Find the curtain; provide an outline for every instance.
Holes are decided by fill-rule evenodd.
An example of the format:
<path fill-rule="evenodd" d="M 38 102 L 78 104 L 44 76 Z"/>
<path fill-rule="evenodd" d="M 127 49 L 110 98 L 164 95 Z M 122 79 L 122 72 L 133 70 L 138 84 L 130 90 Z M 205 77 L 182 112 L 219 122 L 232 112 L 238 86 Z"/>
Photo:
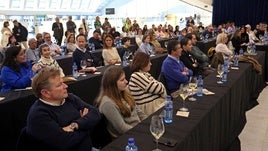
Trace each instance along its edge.
<path fill-rule="evenodd" d="M 213 3 L 213 12 L 212 21 L 214 25 L 219 25 L 228 21 L 234 21 L 236 25 L 236 26 L 240 26 L 248 24 L 250 24 L 254 30 L 256 24 L 260 22 L 264 22 L 268 23 L 268 0 L 214 0 Z"/>

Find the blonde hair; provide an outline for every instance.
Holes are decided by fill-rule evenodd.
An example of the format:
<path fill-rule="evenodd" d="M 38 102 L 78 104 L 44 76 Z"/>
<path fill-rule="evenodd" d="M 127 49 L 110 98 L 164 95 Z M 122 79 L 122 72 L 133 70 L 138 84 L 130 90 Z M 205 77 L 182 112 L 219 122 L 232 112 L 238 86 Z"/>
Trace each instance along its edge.
<path fill-rule="evenodd" d="M 216 41 L 216 45 L 223 42 L 223 40 L 227 38 L 227 34 L 223 33 L 219 33 L 221 34 L 218 34 Z"/>

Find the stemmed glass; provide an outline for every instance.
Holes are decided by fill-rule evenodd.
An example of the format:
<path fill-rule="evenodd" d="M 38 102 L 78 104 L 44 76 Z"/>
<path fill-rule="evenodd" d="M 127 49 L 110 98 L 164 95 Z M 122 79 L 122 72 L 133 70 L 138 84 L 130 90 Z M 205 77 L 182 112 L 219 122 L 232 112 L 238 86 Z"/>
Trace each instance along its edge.
<path fill-rule="evenodd" d="M 163 121 L 163 118 L 158 115 L 153 115 L 151 119 L 150 127 L 150 131 L 156 140 L 156 149 L 152 150 L 155 151 L 161 151 L 158 147 L 158 140 L 164 133 L 165 129 Z"/>
<path fill-rule="evenodd" d="M 168 42 L 167 40 L 164 44 L 165 46 L 165 48 L 167 48 Z"/>
<path fill-rule="evenodd" d="M 87 66 L 87 61 L 85 60 L 81 60 L 80 63 L 81 69 L 82 67 L 83 72 L 82 76 L 86 76 L 85 71 L 85 70 Z"/>
<path fill-rule="evenodd" d="M 191 77 L 189 81 L 189 87 L 191 91 L 191 97 L 188 99 L 191 101 L 196 101 L 196 98 L 193 97 L 194 91 L 196 90 L 197 86 L 197 77 Z"/>
<path fill-rule="evenodd" d="M 221 81 L 223 73 L 223 65 L 222 64 L 218 64 L 217 71 L 218 75 L 220 79 L 220 80 L 216 82 L 220 84 L 224 83 Z"/>
<path fill-rule="evenodd" d="M 127 64 L 130 64 L 128 62 L 130 57 L 132 53 L 128 51 L 125 51 L 125 54 L 124 54 L 126 58 Z"/>
<path fill-rule="evenodd" d="M 179 92 L 180 96 L 183 100 L 183 106 L 178 110 L 184 112 L 188 112 L 189 111 L 188 108 L 185 107 L 185 99 L 188 97 L 189 93 L 188 88 L 188 84 L 181 84 Z"/>

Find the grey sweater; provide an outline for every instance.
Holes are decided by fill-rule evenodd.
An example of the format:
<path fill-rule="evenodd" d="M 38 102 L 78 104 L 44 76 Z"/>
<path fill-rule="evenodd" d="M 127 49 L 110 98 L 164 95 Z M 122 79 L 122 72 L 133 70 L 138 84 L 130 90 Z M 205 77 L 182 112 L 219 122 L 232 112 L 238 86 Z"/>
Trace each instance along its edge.
<path fill-rule="evenodd" d="M 144 114 L 136 105 L 132 112 L 130 117 L 123 117 L 119 108 L 109 97 L 105 96 L 102 99 L 102 101 L 99 107 L 99 110 L 106 118 L 108 120 L 107 129 L 111 135 L 111 136 L 115 138 L 123 134 L 127 131 L 132 128 L 147 117 L 146 114 Z M 122 100 L 124 104 L 125 103 L 129 108 L 129 105 L 125 102 L 127 101 Z"/>

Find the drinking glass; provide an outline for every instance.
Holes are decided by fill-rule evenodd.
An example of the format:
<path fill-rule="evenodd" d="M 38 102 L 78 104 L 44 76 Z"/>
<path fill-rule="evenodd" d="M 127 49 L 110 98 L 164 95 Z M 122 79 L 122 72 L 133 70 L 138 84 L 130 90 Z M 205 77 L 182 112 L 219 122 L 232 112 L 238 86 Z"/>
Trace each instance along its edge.
<path fill-rule="evenodd" d="M 91 67 L 93 63 L 93 59 L 87 59 L 86 62 L 87 66 L 90 67 Z"/>
<path fill-rule="evenodd" d="M 191 95 L 190 93 L 191 97 L 188 99 L 191 101 L 196 101 L 196 98 L 193 97 L 194 92 L 196 91 L 197 85 L 197 77 L 191 77 L 189 81 L 189 87 L 191 91 Z"/>
<path fill-rule="evenodd" d="M 154 137 L 156 141 L 156 149 L 152 150 L 155 151 L 161 151 L 158 147 L 158 140 L 164 133 L 165 129 L 163 121 L 163 118 L 158 115 L 153 115 L 151 119 L 150 127 L 150 131 Z"/>
<path fill-rule="evenodd" d="M 189 93 L 188 88 L 188 84 L 181 84 L 179 92 L 180 96 L 183 100 L 183 106 L 178 110 L 184 112 L 188 112 L 189 110 L 189 109 L 185 107 L 185 99 L 188 97 Z"/>
<path fill-rule="evenodd" d="M 85 70 L 87 66 L 87 61 L 85 60 L 81 60 L 80 63 L 80 65 L 83 70 Z M 86 76 L 85 71 L 83 71 L 83 72 L 82 76 Z"/>
<path fill-rule="evenodd" d="M 167 48 L 168 42 L 167 40 L 164 44 L 165 46 L 165 48 Z"/>
<path fill-rule="evenodd" d="M 220 79 L 220 80 L 216 82 L 220 84 L 224 83 L 221 81 L 223 73 L 223 65 L 222 64 L 218 64 L 217 71 L 218 75 Z"/>

